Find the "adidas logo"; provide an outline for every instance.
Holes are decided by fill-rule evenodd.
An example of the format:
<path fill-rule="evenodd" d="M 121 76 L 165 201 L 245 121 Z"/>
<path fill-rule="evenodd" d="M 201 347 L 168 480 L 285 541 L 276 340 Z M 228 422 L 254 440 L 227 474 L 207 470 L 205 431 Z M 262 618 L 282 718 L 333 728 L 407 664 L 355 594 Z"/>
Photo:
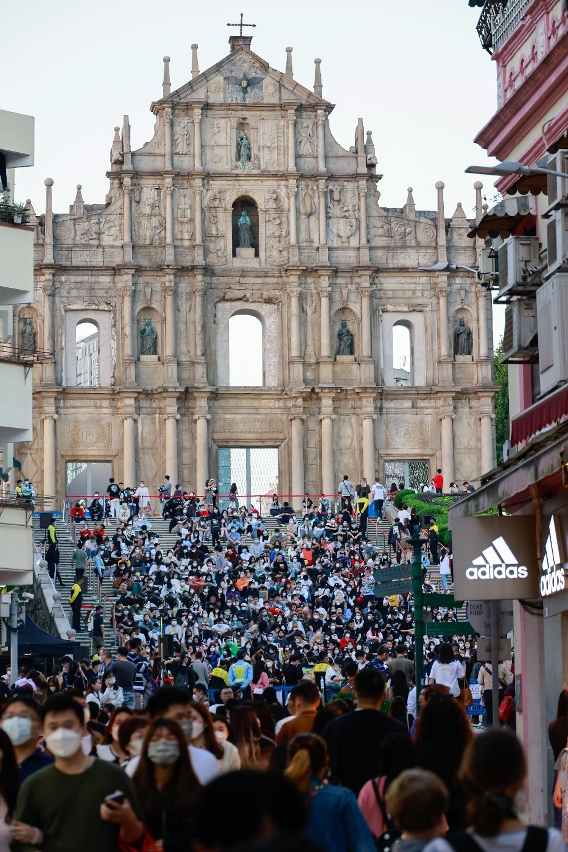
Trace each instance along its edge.
<path fill-rule="evenodd" d="M 482 551 L 482 555 L 473 560 L 472 565 L 466 571 L 466 577 L 471 580 L 483 579 L 484 580 L 493 579 L 497 580 L 506 579 L 526 578 L 528 574 L 527 566 L 521 566 L 502 536 L 492 541 L 491 546 Z"/>
<path fill-rule="evenodd" d="M 545 547 L 545 553 L 542 562 L 542 567 L 543 573 L 540 578 L 540 586 L 541 596 L 547 596 L 563 590 L 565 587 L 565 578 L 560 551 L 555 520 L 553 515 L 550 520 L 549 533 Z"/>

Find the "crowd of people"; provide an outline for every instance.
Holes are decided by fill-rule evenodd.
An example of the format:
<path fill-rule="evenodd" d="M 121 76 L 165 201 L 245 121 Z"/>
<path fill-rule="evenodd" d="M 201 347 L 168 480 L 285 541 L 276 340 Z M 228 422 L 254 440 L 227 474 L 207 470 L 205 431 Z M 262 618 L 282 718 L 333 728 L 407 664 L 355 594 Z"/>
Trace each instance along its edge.
<path fill-rule="evenodd" d="M 565 849 L 561 835 L 527 833 L 513 814 L 513 798 L 524 777 L 524 757 L 511 731 L 496 728 L 479 732 L 491 723 L 491 670 L 476 659 L 476 638 L 462 634 L 454 606 L 426 608 L 428 619 L 456 625 L 452 635 L 430 636 L 424 648 L 425 686 L 415 688 L 413 595 L 379 595 L 380 571 L 408 556 L 400 542 L 422 528 L 415 514 L 402 507 L 397 513 L 383 548 L 369 540 L 365 520 L 371 501 L 379 518 L 398 489 L 341 480 L 337 504 L 305 495 L 300 513 L 273 494 L 267 513 L 276 521 L 268 525 L 254 505 L 241 506 L 234 486 L 226 508 L 220 506 L 215 481 L 208 480 L 203 498 L 171 487 L 166 476 L 159 507 L 177 541 L 166 551 L 150 522 L 125 501 L 119 488 L 93 500 L 104 514 L 75 518 L 77 540 L 72 559 L 76 576 L 70 598 L 74 618 L 80 619 L 83 576 L 90 562 L 100 578 L 111 577 L 114 595 L 112 619 L 96 606 L 90 622 L 93 654 L 78 661 L 67 655 L 48 674 L 22 667 L 11 691 L 5 687 L 0 732 L 0 792 L 5 801 L 0 850 L 104 849 L 221 852 L 226 849 L 323 850 L 327 852 L 369 852 L 394 848 L 399 852 L 474 850 L 462 844 L 472 838 L 484 852 L 505 848 L 489 842 L 511 830 L 519 842 L 506 850 L 521 850 L 525 836 L 552 852 Z M 451 560 L 429 526 L 423 557 L 423 592 L 450 590 Z M 482 720 L 467 715 L 468 684 L 479 681 L 488 711 Z M 515 687 L 511 664 L 499 667 L 500 706 Z M 48 549 L 58 545 L 54 523 L 48 531 Z M 494 766 L 489 754 L 501 750 L 505 764 Z M 58 563 L 47 556 L 48 568 L 55 583 Z M 108 638 L 119 647 L 114 655 L 104 643 Z M 514 707 L 503 726 L 514 728 Z"/>

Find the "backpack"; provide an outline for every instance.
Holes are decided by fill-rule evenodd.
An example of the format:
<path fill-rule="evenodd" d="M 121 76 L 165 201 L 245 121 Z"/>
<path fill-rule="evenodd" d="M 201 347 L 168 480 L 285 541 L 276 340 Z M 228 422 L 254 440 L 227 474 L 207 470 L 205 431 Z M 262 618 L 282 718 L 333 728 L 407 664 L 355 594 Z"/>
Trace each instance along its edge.
<path fill-rule="evenodd" d="M 524 843 L 519 852 L 546 852 L 549 837 L 547 828 L 532 826 L 528 826 Z M 470 833 L 464 831 L 447 834 L 444 838 L 455 852 L 483 852 L 482 848 L 474 839 Z"/>
<path fill-rule="evenodd" d="M 401 836 L 401 832 L 395 828 L 392 820 L 388 814 L 386 808 L 384 801 L 380 794 L 376 779 L 372 779 L 372 785 L 376 800 L 382 815 L 383 823 L 386 828 L 384 832 L 379 837 L 375 838 L 375 845 L 377 852 L 390 852 L 395 843 Z"/>
<path fill-rule="evenodd" d="M 504 723 L 512 723 L 515 719 L 515 712 L 514 699 L 511 694 L 505 694 L 499 705 L 499 720 Z"/>

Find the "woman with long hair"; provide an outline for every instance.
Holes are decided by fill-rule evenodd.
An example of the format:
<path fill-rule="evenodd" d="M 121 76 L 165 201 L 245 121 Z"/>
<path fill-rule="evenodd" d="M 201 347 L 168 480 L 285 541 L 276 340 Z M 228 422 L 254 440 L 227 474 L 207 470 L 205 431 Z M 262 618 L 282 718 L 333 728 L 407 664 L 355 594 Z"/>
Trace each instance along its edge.
<path fill-rule="evenodd" d="M 250 686 L 254 701 L 261 701 L 264 691 L 270 684 L 266 665 L 262 652 L 257 652 L 254 657 L 253 672 L 253 679 Z"/>
<path fill-rule="evenodd" d="M 387 826 L 384 815 L 386 813 L 385 796 L 390 785 L 403 771 L 414 768 L 416 764 L 416 758 L 414 746 L 409 737 L 403 733 L 392 733 L 387 735 L 382 744 L 378 777 L 369 781 L 362 787 L 358 797 L 358 803 L 362 813 L 374 837 L 378 838 L 387 830 Z"/>
<path fill-rule="evenodd" d="M 13 818 L 20 785 L 20 776 L 13 745 L 6 732 L 0 728 L 0 852 L 10 852 L 10 843 L 13 838 Z M 22 839 L 28 835 L 21 831 L 17 834 L 23 834 Z M 24 826 L 24 828 L 34 830 L 29 826 Z"/>
<path fill-rule="evenodd" d="M 230 720 L 233 731 L 232 736 L 232 742 L 238 750 L 240 756 L 242 768 L 252 768 L 262 770 L 267 768 L 271 756 L 276 746 L 275 741 L 263 735 L 259 717 L 252 706 L 242 705 L 231 709 Z"/>
<path fill-rule="evenodd" d="M 434 772 L 446 784 L 450 797 L 448 809 L 446 816 L 451 831 L 466 828 L 465 814 L 466 798 L 459 777 L 459 770 L 465 749 L 473 735 L 471 727 L 463 705 L 450 695 L 441 695 L 433 694 L 423 708 L 417 720 L 414 737 L 417 757 L 419 767 Z"/>
<path fill-rule="evenodd" d="M 548 734 L 549 740 L 553 753 L 554 761 L 557 761 L 561 753 L 566 747 L 568 740 L 568 689 L 564 688 L 559 695 L 557 707 L 557 717 L 548 725 Z M 562 809 L 554 805 L 554 824 L 556 828 L 561 828 L 562 820 Z M 554 768 L 553 783 L 552 789 L 554 795 L 558 776 L 558 769 Z"/>
<path fill-rule="evenodd" d="M 197 748 L 201 748 L 211 752 L 217 760 L 221 774 L 240 769 L 241 763 L 238 749 L 226 739 L 217 738 L 212 717 L 208 709 L 202 703 L 192 702 L 190 706 L 192 728 L 191 739 L 191 745 Z"/>
<path fill-rule="evenodd" d="M 328 756 L 326 743 L 319 735 L 309 734 L 298 734 L 289 744 L 287 751 L 288 764 L 284 774 L 295 785 L 306 800 L 308 812 L 308 821 L 305 832 L 308 838 L 320 844 L 324 849 L 336 852 L 374 852 L 375 846 L 372 835 L 361 813 L 355 796 L 351 790 L 339 786 L 322 784 L 328 772 Z"/>
<path fill-rule="evenodd" d="M 448 643 L 443 643 L 438 648 L 438 660 L 434 661 L 430 672 L 429 679 L 429 684 L 441 684 L 449 687 L 450 693 L 453 697 L 458 697 L 460 693 L 459 679 L 464 677 L 464 670 L 462 664 L 454 656 L 452 645 Z"/>
<path fill-rule="evenodd" d="M 526 774 L 526 765 L 522 746 L 515 734 L 506 730 L 493 728 L 473 737 L 466 748 L 460 773 L 460 780 L 468 797 L 467 814 L 467 849 L 472 850 L 505 849 L 509 852 L 546 850 L 546 852 L 565 852 L 566 848 L 561 834 L 557 830 L 528 826 L 519 820 L 515 812 L 514 797 L 522 789 Z M 426 848 L 425 852 L 450 852 L 466 848 L 464 838 L 466 832 L 461 832 L 454 837 L 434 839 Z"/>
<path fill-rule="evenodd" d="M 106 761 L 122 765 L 130 759 L 131 755 L 121 747 L 119 739 L 119 732 L 121 724 L 132 716 L 132 710 L 125 707 L 120 707 L 113 710 L 102 743 L 96 747 L 97 757 Z"/>
<path fill-rule="evenodd" d="M 188 839 L 191 835 L 195 801 L 201 787 L 191 764 L 185 736 L 180 726 L 172 719 L 156 719 L 150 723 L 146 731 L 139 764 L 133 776 L 133 782 L 137 797 L 143 811 L 147 828 L 154 841 L 161 841 L 161 848 L 169 851 L 188 849 Z"/>

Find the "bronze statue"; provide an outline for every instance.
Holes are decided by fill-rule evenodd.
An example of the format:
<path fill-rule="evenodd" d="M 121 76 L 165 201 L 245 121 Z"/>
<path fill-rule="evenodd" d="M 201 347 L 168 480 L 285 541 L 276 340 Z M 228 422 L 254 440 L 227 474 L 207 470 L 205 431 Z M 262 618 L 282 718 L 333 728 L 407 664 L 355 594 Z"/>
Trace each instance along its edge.
<path fill-rule="evenodd" d="M 141 355 L 157 355 L 157 333 L 152 324 L 150 319 L 146 319 L 145 323 L 140 332 L 142 338 L 141 351 Z"/>
<path fill-rule="evenodd" d="M 454 334 L 454 355 L 464 355 L 468 356 L 472 354 L 472 345 L 473 347 L 472 333 L 471 329 L 465 324 L 465 320 L 463 318 L 459 320 L 459 325 Z"/>
<path fill-rule="evenodd" d="M 243 210 L 239 218 L 238 223 L 239 234 L 238 247 L 243 248 L 252 248 L 254 244 L 252 235 L 251 222 L 246 210 Z"/>
<path fill-rule="evenodd" d="M 354 340 L 353 335 L 349 329 L 345 320 L 342 320 L 338 333 L 338 344 L 336 353 L 336 357 L 345 355 L 350 356 L 354 355 Z"/>
<path fill-rule="evenodd" d="M 33 354 L 36 350 L 36 332 L 31 322 L 31 318 L 27 317 L 21 330 L 22 346 L 22 354 Z"/>

